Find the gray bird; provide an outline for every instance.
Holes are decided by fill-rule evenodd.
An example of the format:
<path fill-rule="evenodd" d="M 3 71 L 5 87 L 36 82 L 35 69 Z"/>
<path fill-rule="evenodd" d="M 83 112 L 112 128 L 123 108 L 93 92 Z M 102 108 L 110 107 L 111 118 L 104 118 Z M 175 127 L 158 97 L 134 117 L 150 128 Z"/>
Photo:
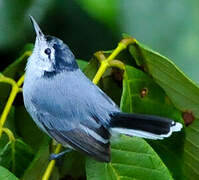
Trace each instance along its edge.
<path fill-rule="evenodd" d="M 25 107 L 38 127 L 59 143 L 66 147 L 83 152 L 99 161 L 108 162 L 110 161 L 110 138 L 113 133 L 118 133 L 152 139 L 163 139 L 164 137 L 168 137 L 175 131 L 180 131 L 182 127 L 181 124 L 167 118 L 149 115 L 134 114 L 122 113 L 116 104 L 97 86 L 88 79 L 79 68 L 73 54 L 67 45 L 62 42 L 64 41 L 52 36 L 45 36 L 34 19 L 30 17 L 37 35 L 34 49 L 32 55 L 29 57 L 26 68 L 25 79 L 23 87 L 23 95 Z"/>

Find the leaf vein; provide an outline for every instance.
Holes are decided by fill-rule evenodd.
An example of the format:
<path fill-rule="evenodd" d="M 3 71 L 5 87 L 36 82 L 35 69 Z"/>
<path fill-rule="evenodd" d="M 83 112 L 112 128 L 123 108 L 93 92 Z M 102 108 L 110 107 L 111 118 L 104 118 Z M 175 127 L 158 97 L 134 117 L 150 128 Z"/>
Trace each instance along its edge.
<path fill-rule="evenodd" d="M 185 149 L 184 150 L 187 154 L 188 155 L 190 156 L 194 159 L 199 162 L 199 159 L 195 156 L 189 151 Z"/>
<path fill-rule="evenodd" d="M 118 165 L 123 166 L 127 166 L 127 167 L 131 166 L 132 168 L 132 166 L 139 169 L 143 169 L 149 171 L 153 170 L 154 171 L 161 172 L 162 174 L 163 171 L 159 169 L 152 168 L 140 166 L 133 165 L 118 163 L 113 163 L 112 161 L 113 166 L 117 166 Z"/>
<path fill-rule="evenodd" d="M 193 127 L 194 126 L 189 126 L 189 128 L 197 132 L 198 134 L 199 132 L 199 130 Z"/>
<path fill-rule="evenodd" d="M 188 166 L 199 176 L 199 174 L 198 170 L 193 167 L 190 163 L 186 162 L 184 163 Z"/>
<path fill-rule="evenodd" d="M 111 148 L 117 151 L 119 151 L 131 153 L 141 154 L 147 156 L 157 157 L 154 155 L 149 153 L 139 152 L 127 150 L 125 149 L 123 149 Z"/>
<path fill-rule="evenodd" d="M 186 139 L 188 142 L 189 142 L 198 149 L 199 149 L 199 145 L 196 144 L 191 141 L 191 138 L 190 140 L 187 136 Z"/>

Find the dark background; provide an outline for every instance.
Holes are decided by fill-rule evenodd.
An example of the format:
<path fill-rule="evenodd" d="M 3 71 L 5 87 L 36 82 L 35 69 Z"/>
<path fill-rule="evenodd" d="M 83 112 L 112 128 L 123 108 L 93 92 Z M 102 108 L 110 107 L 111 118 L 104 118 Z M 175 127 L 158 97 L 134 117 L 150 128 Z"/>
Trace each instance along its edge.
<path fill-rule="evenodd" d="M 169 0 L 165 1 L 149 0 L 69 0 L 8 0 L 4 1 L 0 1 L 0 69 L 1 72 L 6 66 L 14 61 L 19 55 L 25 44 L 34 42 L 35 34 L 28 17 L 29 13 L 34 17 L 40 25 L 44 33 L 56 36 L 60 38 L 69 45 L 76 57 L 80 59 L 89 60 L 94 52 L 101 50 L 106 50 L 113 49 L 121 38 L 122 33 L 127 33 L 148 46 L 173 60 L 190 78 L 199 83 L 198 69 L 199 65 L 199 23 L 198 19 L 199 15 L 199 2 L 196 0 Z"/>

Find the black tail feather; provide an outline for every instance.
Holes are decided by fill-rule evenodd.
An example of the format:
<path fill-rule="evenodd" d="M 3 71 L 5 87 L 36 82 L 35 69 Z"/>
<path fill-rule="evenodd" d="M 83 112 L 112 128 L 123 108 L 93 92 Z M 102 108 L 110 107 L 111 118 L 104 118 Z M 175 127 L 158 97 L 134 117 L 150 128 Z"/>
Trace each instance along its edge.
<path fill-rule="evenodd" d="M 111 128 L 120 128 L 122 129 L 121 133 L 125 133 L 124 129 L 131 130 L 133 130 L 131 131 L 126 131 L 125 135 L 126 134 L 133 135 L 133 131 L 134 129 L 135 135 L 142 137 L 150 138 L 150 134 L 155 135 L 152 139 L 162 139 L 162 137 L 167 137 L 171 135 L 172 131 L 179 131 L 182 127 L 181 123 L 176 123 L 172 120 L 164 117 L 162 117 L 151 115 L 135 114 L 119 113 L 115 113 L 110 117 L 112 117 L 111 122 L 110 124 Z"/>

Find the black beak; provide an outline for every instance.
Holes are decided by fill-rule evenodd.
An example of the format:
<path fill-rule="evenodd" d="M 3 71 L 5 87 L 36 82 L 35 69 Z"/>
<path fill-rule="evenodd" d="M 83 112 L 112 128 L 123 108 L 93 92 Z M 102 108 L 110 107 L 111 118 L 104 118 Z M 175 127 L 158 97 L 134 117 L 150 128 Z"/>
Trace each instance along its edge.
<path fill-rule="evenodd" d="M 40 40 L 44 38 L 44 35 L 41 30 L 39 26 L 35 20 L 30 14 L 29 16 L 32 23 L 37 36 Z"/>

